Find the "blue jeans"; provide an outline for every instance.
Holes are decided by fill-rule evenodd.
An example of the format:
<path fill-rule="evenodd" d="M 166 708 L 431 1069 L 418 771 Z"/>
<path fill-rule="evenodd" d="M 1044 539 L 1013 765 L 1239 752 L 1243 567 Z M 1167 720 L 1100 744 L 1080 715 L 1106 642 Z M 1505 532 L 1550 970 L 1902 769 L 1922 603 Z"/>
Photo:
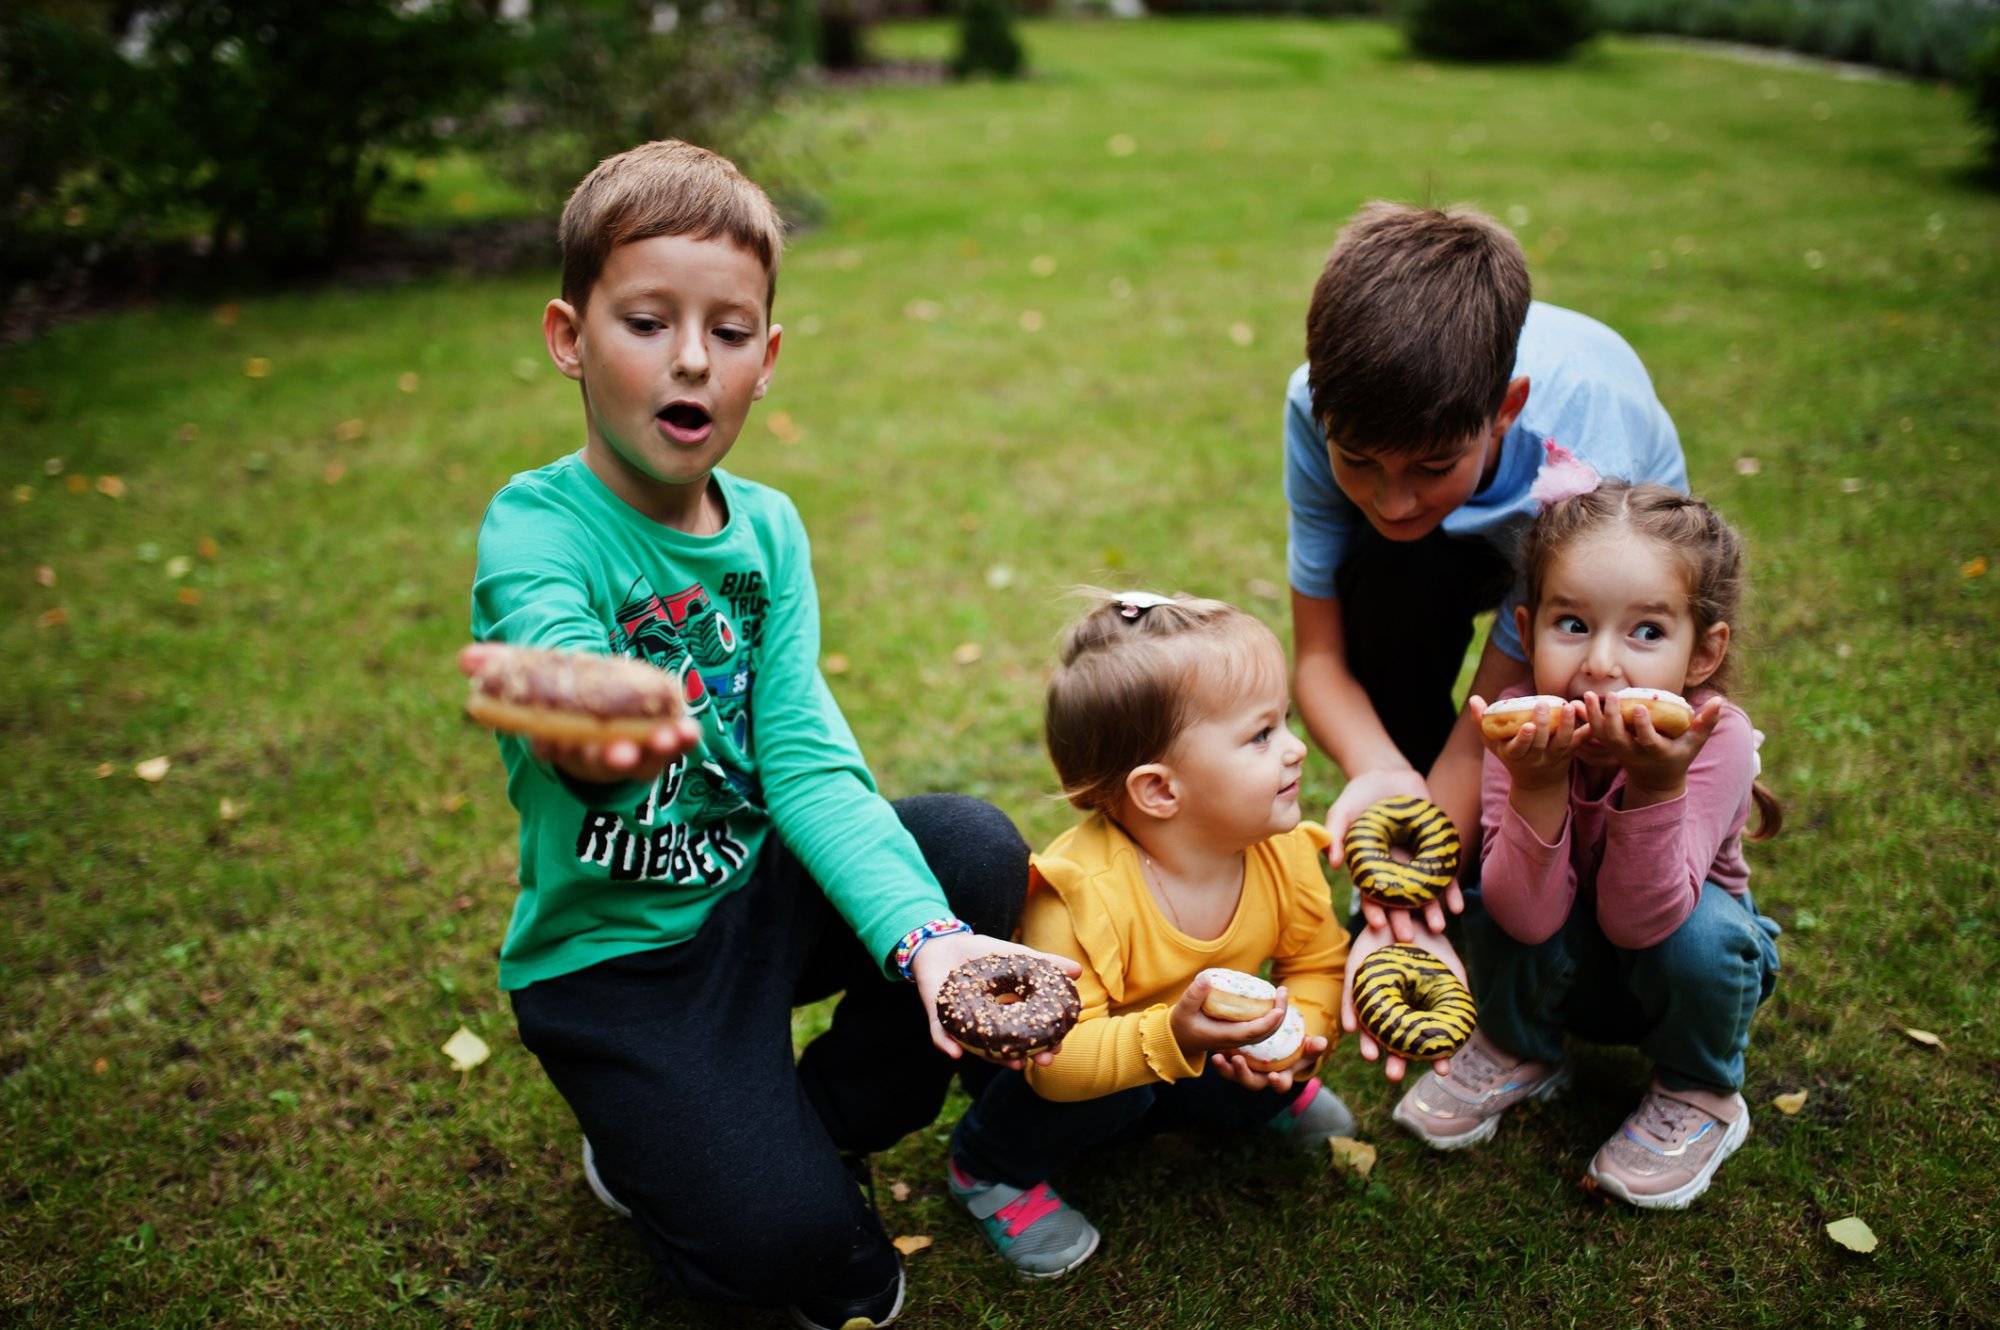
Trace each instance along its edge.
<path fill-rule="evenodd" d="M 1050 1178 L 1064 1164 L 1094 1148 L 1149 1131 L 1189 1127 L 1229 1130 L 1252 1130 L 1270 1122 L 1304 1090 L 1301 1082 L 1286 1092 L 1252 1090 L 1223 1078 L 1210 1064 L 1200 1077 L 1128 1089 L 1090 1100 L 1059 1102 L 1041 1098 L 1018 1071 L 1000 1070 L 979 1093 L 953 1133 L 950 1150 L 963 1168 L 977 1178 L 1026 1189 Z"/>
<path fill-rule="evenodd" d="M 1479 1012 L 1479 1028 L 1493 1044 L 1517 1056 L 1551 1064 L 1563 1058 L 1565 1033 L 1594 1042 L 1635 1045 L 1653 1060 L 1661 1082 L 1673 1089 L 1703 1088 L 1730 1094 L 1741 1087 L 1751 1021 L 1757 1008 L 1773 992 L 1779 967 L 1776 923 L 1758 914 L 1748 894 L 1738 898 L 1713 882 L 1705 884 L 1694 911 L 1669 937 L 1650 948 L 1628 949 L 1613 946 L 1598 926 L 1594 899 L 1581 894 L 1561 930 L 1540 944 L 1523 944 L 1504 931 L 1484 909 L 1478 892 L 1470 891 L 1457 930 Z"/>

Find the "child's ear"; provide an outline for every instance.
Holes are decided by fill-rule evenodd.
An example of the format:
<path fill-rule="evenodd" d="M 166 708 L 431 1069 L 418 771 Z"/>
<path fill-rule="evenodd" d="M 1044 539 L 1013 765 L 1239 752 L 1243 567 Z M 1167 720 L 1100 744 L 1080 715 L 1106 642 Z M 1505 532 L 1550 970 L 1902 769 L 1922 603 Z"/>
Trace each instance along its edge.
<path fill-rule="evenodd" d="M 1524 651 L 1532 660 L 1531 635 L 1531 617 L 1526 605 L 1516 605 L 1513 611 L 1516 630 Z"/>
<path fill-rule="evenodd" d="M 582 332 L 580 315 L 568 302 L 556 298 L 546 305 L 544 315 L 544 330 L 545 344 L 552 359 L 562 373 L 573 380 L 582 380 L 580 341 Z"/>
<path fill-rule="evenodd" d="M 1725 621 L 1715 623 L 1698 638 L 1688 666 L 1687 689 L 1691 690 L 1705 682 L 1716 673 L 1725 659 L 1730 635 L 1730 625 Z"/>
<path fill-rule="evenodd" d="M 1493 440 L 1497 443 L 1512 427 L 1525 407 L 1530 396 L 1531 382 L 1529 376 L 1522 375 L 1514 378 L 1509 382 L 1499 410 L 1494 419 Z"/>
<path fill-rule="evenodd" d="M 761 400 L 767 391 L 774 372 L 779 353 L 783 330 L 781 325 L 773 324 L 770 329 L 760 374 L 753 391 L 752 400 Z"/>
<path fill-rule="evenodd" d="M 1125 786 L 1127 798 L 1134 810 L 1159 820 L 1168 820 L 1180 811 L 1181 803 L 1173 772 L 1169 766 L 1158 762 L 1134 768 L 1126 777 Z"/>

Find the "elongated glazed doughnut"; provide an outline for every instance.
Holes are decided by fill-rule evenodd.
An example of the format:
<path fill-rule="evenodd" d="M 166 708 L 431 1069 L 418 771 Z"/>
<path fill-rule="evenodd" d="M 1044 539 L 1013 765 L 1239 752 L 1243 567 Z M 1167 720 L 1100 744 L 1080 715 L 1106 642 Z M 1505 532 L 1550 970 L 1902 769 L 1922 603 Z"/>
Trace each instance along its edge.
<path fill-rule="evenodd" d="M 1452 1056 L 1470 1036 L 1476 1024 L 1476 1008 L 1468 989 L 1445 963 L 1423 948 L 1405 944 L 1390 944 L 1371 952 L 1359 965 L 1352 989 L 1356 1015 L 1372 1037 L 1387 1051 L 1405 1059 L 1429 1061 Z"/>
<path fill-rule="evenodd" d="M 1654 729 L 1662 736 L 1671 739 L 1685 734 L 1692 724 L 1693 708 L 1681 695 L 1659 689 L 1634 687 L 1620 690 L 1613 695 L 1627 724 L 1635 723 L 1639 711 L 1650 713 Z"/>
<path fill-rule="evenodd" d="M 1546 705 L 1549 710 L 1549 724 L 1557 724 L 1559 713 L 1571 705 L 1566 699 L 1551 695 L 1532 695 L 1496 701 L 1487 706 L 1481 720 L 1482 735 L 1488 740 L 1503 741 L 1510 739 L 1526 724 L 1533 720 L 1538 705 Z"/>
<path fill-rule="evenodd" d="M 1305 1037 L 1304 1018 L 1297 1007 L 1288 1007 L 1278 1029 L 1261 1041 L 1244 1046 L 1238 1050 L 1252 1070 L 1267 1073 L 1285 1069 L 1296 1062 Z"/>
<path fill-rule="evenodd" d="M 1450 819 L 1434 803 L 1410 796 L 1396 796 L 1370 805 L 1350 823 L 1343 842 L 1344 859 L 1353 882 L 1362 893 L 1388 906 L 1419 908 L 1444 891 L 1454 879 L 1460 863 L 1460 839 Z M 1410 863 L 1395 860 L 1391 850 L 1399 845 L 1411 855 Z"/>
<path fill-rule="evenodd" d="M 1257 976 L 1225 968 L 1209 968 L 1196 977 L 1208 979 L 1208 989 L 1201 1007 L 1206 1014 L 1218 1020 L 1233 1021 L 1253 1020 L 1268 1013 L 1275 1004 L 1277 995 L 1275 987 Z"/>
<path fill-rule="evenodd" d="M 567 652 L 488 644 L 486 658 L 471 680 L 465 709 L 472 718 L 488 728 L 566 743 L 607 742 L 619 738 L 642 743 L 662 726 L 677 720 L 686 709 L 681 681 L 674 675 L 637 659 L 584 652 Z"/>

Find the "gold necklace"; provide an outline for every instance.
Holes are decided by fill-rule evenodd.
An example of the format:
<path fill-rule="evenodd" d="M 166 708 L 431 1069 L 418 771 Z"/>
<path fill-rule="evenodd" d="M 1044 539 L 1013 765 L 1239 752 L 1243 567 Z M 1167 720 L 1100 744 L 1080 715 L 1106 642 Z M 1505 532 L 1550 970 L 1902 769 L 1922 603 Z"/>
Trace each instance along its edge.
<path fill-rule="evenodd" d="M 1171 897 L 1165 887 L 1164 881 L 1147 853 L 1141 850 L 1142 865 L 1158 898 L 1165 906 L 1176 929 L 1184 934 L 1188 931 L 1182 921 Z"/>

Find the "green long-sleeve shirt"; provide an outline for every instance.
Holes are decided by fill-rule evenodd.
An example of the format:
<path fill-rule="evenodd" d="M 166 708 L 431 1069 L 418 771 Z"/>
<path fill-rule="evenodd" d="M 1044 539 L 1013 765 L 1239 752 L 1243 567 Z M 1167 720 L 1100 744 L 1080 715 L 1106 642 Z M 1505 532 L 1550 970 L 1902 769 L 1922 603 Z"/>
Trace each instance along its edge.
<path fill-rule="evenodd" d="M 705 737 L 654 781 L 584 787 L 535 760 L 523 739 L 500 736 L 510 799 L 521 816 L 519 894 L 501 954 L 500 986 L 513 989 L 623 954 L 675 944 L 692 936 L 722 897 L 745 883 L 774 827 L 873 955 L 884 961 L 907 930 L 948 913 L 941 889 L 867 771 L 857 743 L 818 669 L 820 620 L 807 536 L 794 504 L 776 490 L 716 470 L 712 475 L 728 511 L 724 527 L 713 536 L 691 536 L 648 519 L 617 498 L 575 454 L 512 478 L 491 503 L 480 530 L 471 624 L 476 640 L 635 656 L 680 674 Z"/>

